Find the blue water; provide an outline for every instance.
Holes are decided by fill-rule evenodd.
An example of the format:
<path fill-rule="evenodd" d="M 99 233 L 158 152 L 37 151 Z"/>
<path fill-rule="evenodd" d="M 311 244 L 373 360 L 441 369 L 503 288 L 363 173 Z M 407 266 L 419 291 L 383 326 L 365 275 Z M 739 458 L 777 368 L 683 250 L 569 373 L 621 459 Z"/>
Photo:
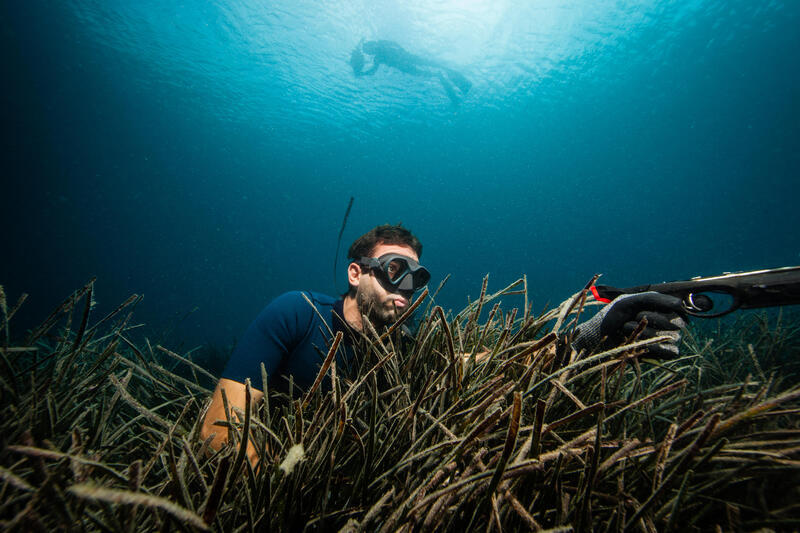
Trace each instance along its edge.
<path fill-rule="evenodd" d="M 155 332 L 192 310 L 174 335 L 189 344 L 232 342 L 267 301 L 288 289 L 335 291 L 332 268 L 336 240 L 349 197 L 355 197 L 342 247 L 376 224 L 401 221 L 421 238 L 434 283 L 452 274 L 437 302 L 456 311 L 478 294 L 483 276 L 490 272 L 490 291 L 527 274 L 535 308 L 562 301 L 600 271 L 606 283 L 622 286 L 800 263 L 800 1 L 649 1 L 405 0 L 305 2 L 236 0 L 209 2 L 30 0 L 2 3 L 3 183 L 0 200 L 0 281 L 12 301 L 24 290 L 32 295 L 14 322 L 18 329 L 35 325 L 64 297 L 96 274 L 98 313 L 112 308 L 133 292 L 146 295 L 135 316 Z M 474 84 L 462 102 L 454 106 L 437 80 L 412 76 L 383 67 L 372 77 L 354 77 L 347 60 L 361 38 L 394 40 L 412 53 L 449 63 Z M 346 286 L 341 262 L 339 291 Z"/>

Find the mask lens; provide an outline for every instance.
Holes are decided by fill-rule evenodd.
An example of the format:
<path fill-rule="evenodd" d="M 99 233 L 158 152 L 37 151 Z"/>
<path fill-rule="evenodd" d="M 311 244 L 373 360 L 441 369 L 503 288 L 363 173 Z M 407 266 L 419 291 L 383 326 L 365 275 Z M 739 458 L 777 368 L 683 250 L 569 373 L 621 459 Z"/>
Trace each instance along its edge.
<path fill-rule="evenodd" d="M 407 262 L 397 258 L 392 260 L 386 265 L 385 270 L 389 278 L 393 282 L 398 281 L 407 269 Z"/>
<path fill-rule="evenodd" d="M 430 275 L 428 271 L 423 266 L 415 273 L 415 277 L 414 281 L 415 289 L 419 289 L 423 287 L 428 283 L 430 279 Z"/>

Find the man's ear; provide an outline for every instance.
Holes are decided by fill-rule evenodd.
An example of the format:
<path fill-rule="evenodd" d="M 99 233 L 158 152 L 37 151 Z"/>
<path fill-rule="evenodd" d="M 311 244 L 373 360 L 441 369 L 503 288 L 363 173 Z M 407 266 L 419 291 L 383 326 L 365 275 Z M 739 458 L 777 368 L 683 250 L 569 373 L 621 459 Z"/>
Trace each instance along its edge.
<path fill-rule="evenodd" d="M 347 272 L 349 285 L 353 287 L 358 287 L 360 279 L 362 272 L 360 267 L 356 262 L 351 262 L 348 267 Z"/>

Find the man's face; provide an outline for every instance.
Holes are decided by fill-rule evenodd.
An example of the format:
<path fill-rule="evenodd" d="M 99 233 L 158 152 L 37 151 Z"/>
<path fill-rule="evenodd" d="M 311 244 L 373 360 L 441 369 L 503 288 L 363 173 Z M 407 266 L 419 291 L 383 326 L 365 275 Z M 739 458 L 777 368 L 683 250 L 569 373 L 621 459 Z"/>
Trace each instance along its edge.
<path fill-rule="evenodd" d="M 408 307 L 411 302 L 413 291 L 399 291 L 387 283 L 382 283 L 381 274 L 365 267 L 361 267 L 361 273 L 356 291 L 356 299 L 360 313 L 365 316 L 377 326 L 385 326 L 394 322 Z M 371 256 L 377 258 L 390 253 L 403 255 L 418 261 L 418 257 L 412 248 L 404 245 L 386 244 L 379 244 L 373 249 Z"/>

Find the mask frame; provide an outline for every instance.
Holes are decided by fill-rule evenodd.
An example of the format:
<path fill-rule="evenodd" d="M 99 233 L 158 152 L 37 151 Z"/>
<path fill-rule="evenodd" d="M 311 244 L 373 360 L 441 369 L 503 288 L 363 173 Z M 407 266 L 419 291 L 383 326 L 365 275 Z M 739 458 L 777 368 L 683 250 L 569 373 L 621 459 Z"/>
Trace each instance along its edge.
<path fill-rule="evenodd" d="M 411 257 L 393 253 L 388 253 L 377 258 L 371 257 L 361 257 L 356 262 L 360 265 L 376 270 L 382 273 L 383 280 L 395 289 L 401 291 L 409 291 L 413 292 L 422 289 L 429 281 L 431 276 L 428 270 Z M 392 267 L 400 268 L 393 273 L 391 271 Z"/>

